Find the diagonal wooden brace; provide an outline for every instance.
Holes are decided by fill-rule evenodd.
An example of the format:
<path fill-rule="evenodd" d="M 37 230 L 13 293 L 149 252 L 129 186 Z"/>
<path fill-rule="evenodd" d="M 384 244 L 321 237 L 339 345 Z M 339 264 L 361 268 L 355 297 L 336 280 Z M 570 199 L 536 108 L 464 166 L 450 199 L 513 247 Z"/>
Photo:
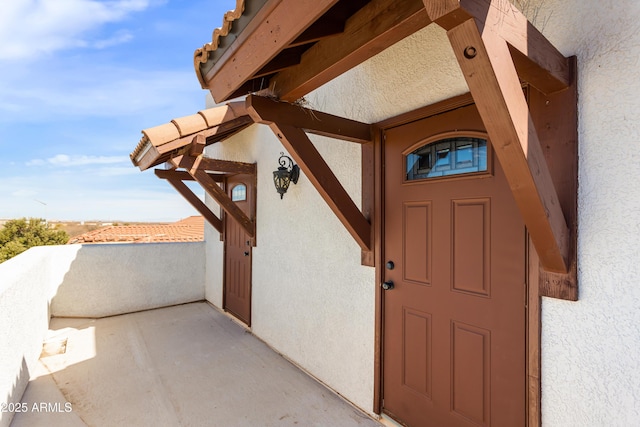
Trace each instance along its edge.
<path fill-rule="evenodd" d="M 273 122 L 270 127 L 293 158 L 304 172 L 322 197 L 363 250 L 372 251 L 371 238 L 371 225 L 358 208 L 332 171 L 303 130 L 289 126 L 281 126 Z"/>
<path fill-rule="evenodd" d="M 251 238 L 255 237 L 255 222 L 250 219 L 229 197 L 209 174 L 202 168 L 199 167 L 202 160 L 202 156 L 195 157 L 184 154 L 184 155 L 175 157 L 171 159 L 171 163 L 177 167 L 186 169 L 189 173 L 220 206 L 226 213 L 236 220 L 239 224 Z"/>
<path fill-rule="evenodd" d="M 562 55 L 527 19 L 513 4 L 506 0 L 423 0 L 427 13 L 431 19 L 445 29 L 450 30 L 470 19 L 475 19 L 481 33 L 488 29 L 507 42 L 518 73 L 522 80 L 527 82 L 544 93 L 551 93 L 565 89 L 570 86 L 573 80 L 573 72 L 570 60 Z"/>
<path fill-rule="evenodd" d="M 222 233 L 222 222 L 183 182 L 181 176 L 178 171 L 172 170 L 155 169 L 154 171 L 157 176 L 162 179 L 166 179 L 197 211 L 204 216 L 211 225 L 220 233 Z"/>
<path fill-rule="evenodd" d="M 475 20 L 470 19 L 448 31 L 448 36 L 473 97 L 504 171 L 515 199 L 539 256 L 542 265 L 546 270 L 563 274 L 569 271 L 570 257 L 569 231 L 540 144 L 507 44 L 501 37 L 486 26 L 481 36 Z"/>

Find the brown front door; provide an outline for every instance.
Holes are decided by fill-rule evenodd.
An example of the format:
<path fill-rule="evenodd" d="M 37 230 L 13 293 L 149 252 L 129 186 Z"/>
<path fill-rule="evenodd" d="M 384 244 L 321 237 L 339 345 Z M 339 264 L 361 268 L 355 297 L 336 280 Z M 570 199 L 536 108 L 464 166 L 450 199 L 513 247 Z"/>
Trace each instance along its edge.
<path fill-rule="evenodd" d="M 525 422 L 525 228 L 499 164 L 495 161 L 480 118 L 473 105 L 387 130 L 385 145 L 385 202 L 384 281 L 393 283 L 393 288 L 384 292 L 383 411 L 408 426 L 523 426 Z"/>
<path fill-rule="evenodd" d="M 251 289 L 252 255 L 252 243 L 250 238 L 239 224 L 230 215 L 226 215 L 224 240 L 225 244 L 224 309 L 249 326 L 251 321 Z M 250 218 L 254 219 L 255 203 L 255 179 L 253 175 L 240 174 L 228 178 L 226 188 L 229 196 Z"/>

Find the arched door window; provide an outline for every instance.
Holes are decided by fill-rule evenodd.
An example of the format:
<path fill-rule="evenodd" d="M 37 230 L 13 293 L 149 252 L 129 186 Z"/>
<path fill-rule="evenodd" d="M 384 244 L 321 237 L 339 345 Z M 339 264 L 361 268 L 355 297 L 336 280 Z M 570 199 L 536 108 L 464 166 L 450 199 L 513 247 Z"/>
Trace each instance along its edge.
<path fill-rule="evenodd" d="M 412 152 L 406 155 L 405 161 L 406 167 L 406 177 L 407 181 L 483 172 L 487 171 L 487 139 L 475 137 L 453 137 L 438 140 L 421 146 Z"/>
<path fill-rule="evenodd" d="M 243 184 L 239 184 L 234 187 L 233 188 L 231 194 L 231 200 L 235 202 L 236 201 L 246 201 L 247 199 L 247 195 L 246 186 Z"/>

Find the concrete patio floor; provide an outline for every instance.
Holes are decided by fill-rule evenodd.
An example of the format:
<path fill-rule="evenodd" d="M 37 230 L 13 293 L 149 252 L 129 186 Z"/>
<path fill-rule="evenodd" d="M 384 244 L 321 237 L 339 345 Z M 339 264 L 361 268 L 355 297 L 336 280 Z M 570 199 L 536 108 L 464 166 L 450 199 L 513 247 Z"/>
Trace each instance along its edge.
<path fill-rule="evenodd" d="M 378 422 L 352 406 L 279 355 L 236 323 L 206 303 L 201 302 L 100 319 L 53 318 L 51 322 L 49 339 L 40 361 L 41 372 L 32 372 L 31 380 L 22 400 L 30 410 L 14 417 L 12 427 L 37 426 L 251 426 L 381 426 Z"/>

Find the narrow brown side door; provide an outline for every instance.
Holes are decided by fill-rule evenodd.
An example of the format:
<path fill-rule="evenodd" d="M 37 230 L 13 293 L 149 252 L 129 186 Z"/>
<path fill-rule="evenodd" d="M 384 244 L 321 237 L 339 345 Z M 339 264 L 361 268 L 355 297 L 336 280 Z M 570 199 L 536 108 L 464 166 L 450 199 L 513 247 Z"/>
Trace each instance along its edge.
<path fill-rule="evenodd" d="M 224 241 L 225 253 L 224 288 L 224 309 L 249 326 L 251 321 L 251 291 L 252 269 L 252 244 L 251 239 L 240 225 L 230 215 L 226 215 Z M 229 196 L 246 215 L 253 219 L 255 215 L 255 179 L 253 175 L 240 174 L 228 178 L 226 184 L 227 192 Z"/>
<path fill-rule="evenodd" d="M 487 170 L 450 176 L 408 178 L 406 155 L 426 144 L 467 135 L 486 139 L 482 122 L 473 105 L 387 130 L 385 145 L 385 205 L 384 280 L 395 284 L 393 289 L 384 291 L 383 411 L 408 426 L 523 426 L 525 422 L 525 229 L 500 166 L 492 157 L 492 150 L 487 146 Z M 424 163 L 432 154 L 434 163 L 447 160 L 446 145 L 439 145 L 431 151 L 424 150 Z M 471 158 L 461 151 L 459 155 L 461 164 Z"/>

